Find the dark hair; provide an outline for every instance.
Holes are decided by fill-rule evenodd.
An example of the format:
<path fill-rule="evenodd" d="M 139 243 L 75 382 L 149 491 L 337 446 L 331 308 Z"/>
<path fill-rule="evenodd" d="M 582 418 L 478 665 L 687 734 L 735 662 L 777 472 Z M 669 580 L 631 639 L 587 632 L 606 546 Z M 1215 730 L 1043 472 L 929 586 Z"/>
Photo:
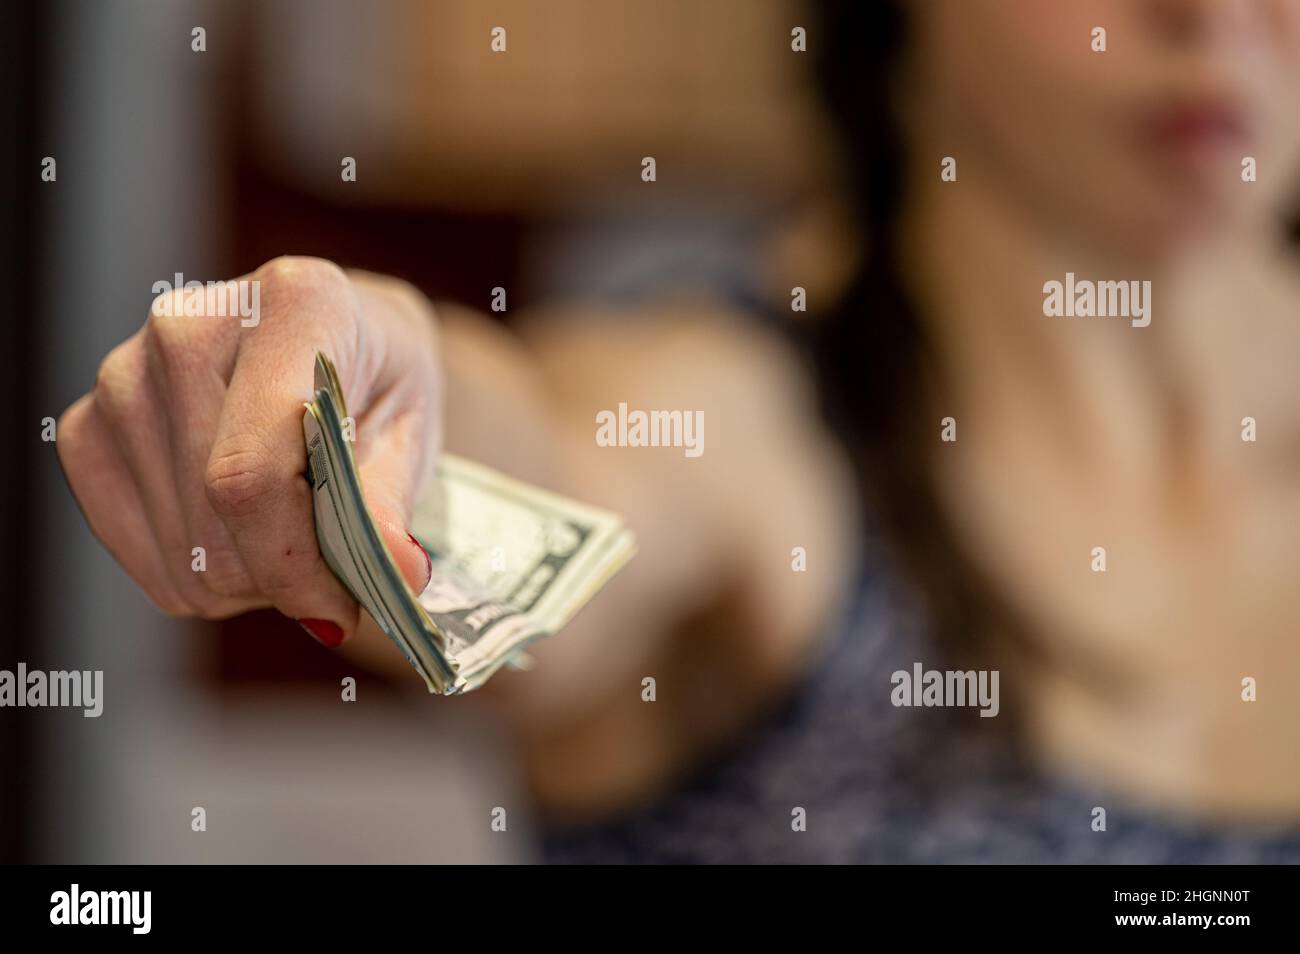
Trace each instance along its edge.
<path fill-rule="evenodd" d="M 925 382 L 933 358 L 920 319 L 901 278 L 898 228 L 904 189 L 904 143 L 895 104 L 900 70 L 908 39 L 908 25 L 902 4 L 888 0 L 822 2 L 816 74 L 821 93 L 839 135 L 845 183 L 865 245 L 855 276 L 841 300 L 813 324 L 811 348 L 827 421 L 844 442 L 855 468 L 870 520 L 884 531 L 887 544 L 911 579 L 920 584 L 934 622 L 950 647 L 971 649 L 971 636 L 998 610 L 988 590 L 955 546 L 929 471 L 926 452 L 940 436 L 940 419 L 930 420 Z"/>
<path fill-rule="evenodd" d="M 907 4 L 899 0 L 821 0 L 815 51 L 819 91 L 838 133 L 844 185 L 865 244 L 862 259 L 844 297 L 812 325 L 809 347 L 821 390 L 824 414 L 844 443 L 854 465 L 872 526 L 883 530 L 886 544 L 911 579 L 919 584 L 936 629 L 948 648 L 968 652 L 986 650 L 985 635 L 1012 643 L 1023 659 L 1037 650 L 979 566 L 960 550 L 938 498 L 927 451 L 934 448 L 941 427 L 930 386 L 939 381 L 929 340 L 901 277 L 898 229 L 904 196 L 905 145 L 896 104 L 902 70 L 910 43 Z M 1293 249 L 1300 252 L 1300 207 L 1284 223 Z"/>

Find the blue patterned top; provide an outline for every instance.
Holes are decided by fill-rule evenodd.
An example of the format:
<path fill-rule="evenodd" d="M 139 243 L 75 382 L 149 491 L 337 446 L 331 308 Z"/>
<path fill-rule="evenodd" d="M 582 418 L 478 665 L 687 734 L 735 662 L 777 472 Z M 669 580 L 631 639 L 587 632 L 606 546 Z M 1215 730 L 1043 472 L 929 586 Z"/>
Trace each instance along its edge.
<path fill-rule="evenodd" d="M 881 570 L 868 571 L 824 661 L 782 710 L 732 751 L 647 812 L 593 829 L 547 833 L 543 847 L 545 860 L 566 863 L 1300 863 L 1300 830 L 1186 828 L 1124 808 L 1112 797 L 1084 791 L 1034 773 L 1019 754 L 1004 719 L 978 719 L 972 710 L 897 708 L 890 702 L 891 674 L 921 661 L 928 670 L 945 668 L 913 600 Z M 792 831 L 792 810 L 798 806 L 806 810 L 806 831 Z M 1093 831 L 1093 806 L 1106 808 L 1106 831 Z"/>

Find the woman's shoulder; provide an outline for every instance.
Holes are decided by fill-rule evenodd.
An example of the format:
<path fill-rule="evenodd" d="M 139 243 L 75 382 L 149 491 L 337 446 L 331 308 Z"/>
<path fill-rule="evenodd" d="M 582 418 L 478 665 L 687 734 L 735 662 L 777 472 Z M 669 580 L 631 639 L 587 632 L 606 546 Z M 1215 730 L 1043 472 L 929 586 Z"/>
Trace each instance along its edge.
<path fill-rule="evenodd" d="M 858 497 L 843 448 L 823 424 L 813 383 L 796 350 L 780 334 L 744 312 L 708 299 L 679 299 L 619 312 L 568 307 L 533 317 L 523 333 L 570 418 L 591 430 L 591 442 L 622 444 L 620 451 L 601 448 L 602 457 L 651 477 L 657 493 L 691 501 L 700 521 L 694 531 L 711 535 L 719 574 L 731 577 L 744 653 L 755 673 L 788 671 L 824 637 L 827 619 L 849 594 L 858 562 L 860 519 Z M 656 437 L 654 422 L 678 415 L 695 423 L 692 448 L 630 447 Z"/>

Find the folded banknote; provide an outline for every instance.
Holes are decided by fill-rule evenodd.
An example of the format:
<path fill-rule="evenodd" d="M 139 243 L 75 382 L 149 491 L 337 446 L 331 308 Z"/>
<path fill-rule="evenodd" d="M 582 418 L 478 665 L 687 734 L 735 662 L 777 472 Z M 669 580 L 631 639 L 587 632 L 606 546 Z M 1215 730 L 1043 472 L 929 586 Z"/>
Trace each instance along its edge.
<path fill-rule="evenodd" d="M 411 531 L 432 558 L 431 582 L 417 595 L 405 581 L 367 508 L 350 438 L 355 433 L 335 370 L 327 355 L 317 353 L 313 401 L 307 404 L 303 422 L 317 536 L 323 557 L 337 578 L 405 655 L 433 693 L 448 695 L 476 689 L 505 664 L 527 669 L 526 645 L 558 631 L 635 553 L 635 540 L 617 514 L 546 491 L 454 455 L 443 454 L 436 477 L 418 494 Z"/>

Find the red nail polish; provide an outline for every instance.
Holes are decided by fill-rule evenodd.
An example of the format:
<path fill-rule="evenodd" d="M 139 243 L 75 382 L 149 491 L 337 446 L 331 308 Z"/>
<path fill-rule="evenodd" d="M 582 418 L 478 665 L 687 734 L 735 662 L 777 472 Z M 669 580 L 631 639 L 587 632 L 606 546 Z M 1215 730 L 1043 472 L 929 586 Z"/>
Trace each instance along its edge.
<path fill-rule="evenodd" d="M 424 558 L 425 564 L 424 586 L 420 587 L 421 591 L 427 586 L 431 578 L 432 572 L 432 567 L 430 555 L 413 535 L 408 533 L 408 540 L 419 549 Z"/>
<path fill-rule="evenodd" d="M 297 621 L 301 627 L 320 643 L 329 648 L 336 648 L 343 642 L 344 634 L 340 626 L 328 620 L 314 619 L 299 619 Z"/>

